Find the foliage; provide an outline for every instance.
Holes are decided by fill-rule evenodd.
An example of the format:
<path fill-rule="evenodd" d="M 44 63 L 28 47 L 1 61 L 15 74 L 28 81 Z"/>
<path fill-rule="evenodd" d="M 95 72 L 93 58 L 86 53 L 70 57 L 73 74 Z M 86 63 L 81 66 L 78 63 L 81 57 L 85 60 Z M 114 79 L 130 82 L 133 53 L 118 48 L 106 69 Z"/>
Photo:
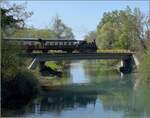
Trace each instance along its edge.
<path fill-rule="evenodd" d="M 18 71 L 21 67 L 20 66 L 22 63 L 20 59 L 16 56 L 18 51 L 19 47 L 18 47 L 15 45 L 10 45 L 6 44 L 3 40 L 2 43 L 2 49 L 1 47 L 2 51 L 1 56 L 2 56 L 1 61 L 1 66 L 2 68 L 1 73 L 2 79 L 8 79 L 8 81 L 15 76 Z"/>
<path fill-rule="evenodd" d="M 21 29 L 17 31 L 17 32 L 13 34 L 13 37 L 18 37 L 31 38 L 31 37 L 34 38 L 48 38 L 55 39 L 56 35 L 52 30 L 48 29 L 42 29 L 28 28 L 23 28 L 25 29 Z"/>
<path fill-rule="evenodd" d="M 16 30 L 24 27 L 25 26 L 25 22 L 23 22 L 33 14 L 33 12 L 28 12 L 25 10 L 25 6 L 23 5 L 15 5 L 17 4 L 9 5 L 11 4 L 7 5 L 3 5 L 6 4 L 2 2 L 1 5 L 2 7 L 0 8 L 1 12 L 1 24 L 2 24 L 1 26 L 2 32 L 1 32 L 3 36 L 7 36 L 7 37 L 13 34 Z"/>
<path fill-rule="evenodd" d="M 2 26 L 2 40 L 1 44 L 2 53 L 1 51 L 2 56 L 1 61 L 1 68 L 2 66 L 1 73 L 1 77 L 2 77 L 1 81 L 2 89 L 2 97 L 1 102 L 2 100 L 2 106 L 7 107 L 4 105 L 9 105 L 9 107 L 13 106 L 13 104 L 14 102 L 19 105 L 21 101 L 22 105 L 25 101 L 26 104 L 31 98 L 33 96 L 38 93 L 39 89 L 38 82 L 35 76 L 30 72 L 28 72 L 24 65 L 25 63 L 24 59 L 21 59 L 16 55 L 21 52 L 20 47 L 13 43 L 12 44 L 8 44 L 8 43 L 4 41 L 3 37 L 8 36 L 6 37 L 10 36 L 19 29 L 24 27 L 24 20 L 30 16 L 31 14 L 25 11 L 24 7 L 16 5 L 13 5 L 13 6 L 1 8 L 2 13 L 1 11 L 2 19 L 1 18 Z"/>
<path fill-rule="evenodd" d="M 51 69 L 55 70 L 59 67 L 56 63 L 49 61 L 48 60 L 45 64 L 46 66 L 51 68 Z"/>
<path fill-rule="evenodd" d="M 62 39 L 73 40 L 74 38 L 74 36 L 72 32 L 71 28 L 67 27 L 57 15 L 54 19 L 53 25 L 51 29 L 46 28 L 42 29 L 28 28 L 24 28 L 19 30 L 13 34 L 13 37 L 19 37 L 32 38 L 30 37 L 35 38 L 42 38 L 57 39 Z"/>
<path fill-rule="evenodd" d="M 140 65 L 140 69 L 141 75 L 147 76 L 142 78 L 145 78 L 147 81 L 149 77 L 150 57 L 149 41 L 150 37 L 150 21 L 149 17 L 143 15 L 139 8 L 134 8 L 136 9 L 132 10 L 127 5 L 126 9 L 122 10 L 115 10 L 111 12 L 105 12 L 103 15 L 102 19 L 99 23 L 97 27 L 96 31 L 94 31 L 85 37 L 85 40 L 90 41 L 92 41 L 96 36 L 96 41 L 98 48 L 102 49 L 100 50 L 112 49 L 114 50 L 115 49 L 119 50 L 126 49 L 137 52 L 138 57 L 141 64 Z M 106 65 L 108 63 L 102 63 Z M 94 33 L 94 38 L 93 36 Z"/>
<path fill-rule="evenodd" d="M 7 107 L 13 107 L 14 104 L 16 108 L 17 106 L 21 107 L 20 106 L 27 103 L 31 98 L 35 96 L 39 93 L 40 89 L 39 83 L 36 77 L 32 73 L 25 70 L 21 70 L 19 71 L 18 71 L 14 77 L 11 77 L 11 80 L 7 81 L 4 79 L 3 78 L 1 82 L 2 88 L 2 92 L 1 90 L 2 96 L 2 106 Z M 20 103 L 21 101 L 21 105 Z"/>
<path fill-rule="evenodd" d="M 52 30 L 55 32 L 57 39 L 62 39 L 73 40 L 74 38 L 74 34 L 72 33 L 72 29 L 65 25 L 62 21 L 58 16 L 55 16 L 54 18 L 53 27 L 52 25 Z"/>
<path fill-rule="evenodd" d="M 141 79 L 144 80 L 142 81 L 147 83 L 148 81 L 150 84 L 150 47 L 148 47 L 147 53 L 144 53 L 142 59 L 141 60 L 140 67 L 140 71 Z M 149 43 L 148 42 L 148 44 L 149 44 Z"/>
<path fill-rule="evenodd" d="M 17 55 L 21 50 L 20 49 L 16 44 L 8 44 L 3 40 L 3 36 L 10 36 L 15 31 L 19 28 L 23 28 L 24 26 L 24 20 L 30 16 L 31 14 L 30 12 L 26 12 L 23 6 L 17 5 L 13 4 L 15 5 L 11 5 L 8 7 L 3 7 L 1 8 L 2 20 L 1 18 L 2 26 L 2 44 L 2 59 L 1 63 L 2 67 L 2 79 L 8 79 L 14 78 L 14 77 L 17 73 L 20 68 L 23 68 L 24 63 L 19 58 Z"/>
<path fill-rule="evenodd" d="M 23 71 L 19 71 L 15 77 L 16 83 L 18 88 L 20 88 L 19 92 L 20 90 L 20 94 L 21 93 L 25 96 L 26 95 L 30 95 L 35 94 L 39 91 L 37 91 L 39 88 L 38 84 L 38 80 L 37 80 L 36 76 L 35 76 L 30 72 L 29 72 L 26 70 L 21 70 Z"/>
<path fill-rule="evenodd" d="M 96 39 L 96 34 L 93 30 L 92 32 L 89 32 L 89 34 L 85 36 L 85 40 L 88 42 L 91 42 Z"/>
<path fill-rule="evenodd" d="M 129 49 L 134 51 L 138 49 L 137 45 L 140 41 L 140 45 L 141 44 L 143 49 L 144 49 L 148 48 L 146 46 L 145 39 L 150 36 L 149 33 L 149 19 L 142 14 L 139 8 L 134 8 L 136 9 L 132 10 L 127 6 L 125 10 L 115 10 L 111 12 L 105 12 L 103 15 L 102 19 L 99 23 L 97 27 L 96 31 L 94 31 L 87 36 L 86 35 L 85 40 L 92 40 L 96 37 L 97 46 L 102 49 Z M 94 38 L 93 36 L 94 34 Z"/>

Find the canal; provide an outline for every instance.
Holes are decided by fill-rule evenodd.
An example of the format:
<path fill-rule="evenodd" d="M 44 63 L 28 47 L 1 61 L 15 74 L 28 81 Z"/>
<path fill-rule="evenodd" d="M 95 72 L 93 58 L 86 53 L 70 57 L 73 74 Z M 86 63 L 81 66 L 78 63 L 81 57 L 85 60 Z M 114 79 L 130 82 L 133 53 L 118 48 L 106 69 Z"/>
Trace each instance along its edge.
<path fill-rule="evenodd" d="M 28 117 L 55 118 L 101 118 L 99 117 L 106 118 L 150 118 L 150 86 L 146 85 L 141 85 L 137 83 L 138 77 L 136 73 L 131 74 L 122 76 L 118 71 L 113 68 L 108 67 L 101 65 L 96 61 L 74 61 L 70 63 L 70 68 L 67 72 L 66 86 L 61 89 L 45 91 L 40 96 L 24 107 L 20 109 L 10 110 L 5 110 L 3 113 L 4 116 Z"/>

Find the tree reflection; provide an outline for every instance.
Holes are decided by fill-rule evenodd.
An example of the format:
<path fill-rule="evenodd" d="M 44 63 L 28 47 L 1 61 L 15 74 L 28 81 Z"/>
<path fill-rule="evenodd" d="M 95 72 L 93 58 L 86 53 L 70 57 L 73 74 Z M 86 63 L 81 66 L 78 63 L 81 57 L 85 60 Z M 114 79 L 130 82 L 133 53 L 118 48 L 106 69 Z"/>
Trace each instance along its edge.
<path fill-rule="evenodd" d="M 150 87 L 146 86 L 140 86 L 139 88 L 135 90 L 132 88 L 130 88 L 125 91 L 119 91 L 119 90 L 114 92 L 113 91 L 111 95 L 103 95 L 99 96 L 99 99 L 103 102 L 103 106 L 105 110 L 117 111 L 121 112 L 120 111 L 124 113 L 124 117 L 150 117 L 150 112 L 149 114 L 150 106 L 150 101 L 149 103 L 150 97 Z"/>
<path fill-rule="evenodd" d="M 59 92 L 57 94 L 55 91 L 55 94 L 50 94 L 50 93 L 46 95 L 43 96 L 40 101 L 36 102 L 34 102 L 27 108 L 31 108 L 30 111 L 34 111 L 36 113 L 42 114 L 40 113 L 48 111 L 50 112 L 61 113 L 62 110 L 69 109 L 74 109 L 79 107 L 86 108 L 88 104 L 92 104 L 94 106 L 96 102 L 97 96 L 98 95 L 93 94 L 89 95 L 89 93 L 84 93 L 83 95 L 79 93 L 80 94 L 76 93 L 73 93 L 67 94 Z"/>

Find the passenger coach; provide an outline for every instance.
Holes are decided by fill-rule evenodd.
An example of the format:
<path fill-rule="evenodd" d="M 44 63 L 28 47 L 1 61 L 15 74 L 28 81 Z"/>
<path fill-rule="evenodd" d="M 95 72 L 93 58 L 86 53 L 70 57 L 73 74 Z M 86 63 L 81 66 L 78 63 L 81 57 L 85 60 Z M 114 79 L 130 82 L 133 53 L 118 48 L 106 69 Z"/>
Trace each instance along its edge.
<path fill-rule="evenodd" d="M 89 43 L 85 41 L 79 40 L 52 40 L 44 39 L 38 38 L 40 39 L 34 38 L 28 38 L 30 39 L 26 38 L 6 38 L 3 40 L 7 41 L 7 43 L 20 45 L 22 50 L 26 50 L 29 54 L 30 53 L 34 51 L 41 51 L 45 53 L 46 53 L 51 50 L 63 51 L 71 53 L 75 51 L 82 52 L 94 52 L 98 49 L 97 48 L 95 40 L 94 41 Z"/>

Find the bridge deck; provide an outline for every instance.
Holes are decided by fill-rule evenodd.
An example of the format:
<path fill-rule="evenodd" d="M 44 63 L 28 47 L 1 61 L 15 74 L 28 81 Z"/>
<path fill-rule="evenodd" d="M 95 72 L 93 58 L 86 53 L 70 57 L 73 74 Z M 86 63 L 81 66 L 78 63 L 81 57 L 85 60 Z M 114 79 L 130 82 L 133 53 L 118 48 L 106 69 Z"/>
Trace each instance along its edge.
<path fill-rule="evenodd" d="M 131 57 L 133 53 L 129 52 L 123 52 L 125 53 L 119 52 L 115 53 L 109 52 L 100 52 L 96 53 L 31 53 L 31 54 L 29 53 L 19 54 L 19 56 L 32 58 L 36 58 L 39 61 L 53 61 L 57 60 L 55 61 L 64 60 L 84 60 L 89 59 L 87 60 L 92 59 L 125 59 L 130 57 L 130 55 Z"/>

